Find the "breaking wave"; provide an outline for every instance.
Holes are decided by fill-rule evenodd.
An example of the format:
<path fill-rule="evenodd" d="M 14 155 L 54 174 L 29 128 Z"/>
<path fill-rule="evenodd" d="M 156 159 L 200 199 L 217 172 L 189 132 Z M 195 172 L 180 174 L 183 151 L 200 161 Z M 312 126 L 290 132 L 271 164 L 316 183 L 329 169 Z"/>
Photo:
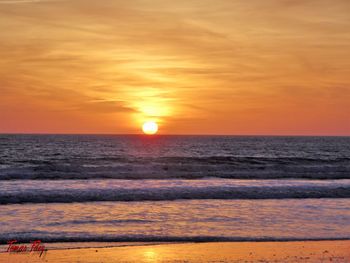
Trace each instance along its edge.
<path fill-rule="evenodd" d="M 145 158 L 108 157 L 89 159 L 69 160 L 65 159 L 59 160 L 44 161 L 40 160 L 20 160 L 15 163 L 9 164 L 5 162 L 0 163 L 0 180 L 46 179 L 50 180 L 71 179 L 91 179 L 98 178 L 121 179 L 168 179 L 175 178 L 198 179 L 208 177 L 243 179 L 303 178 L 314 179 L 345 179 L 350 178 L 350 158 L 330 158 L 318 159 L 294 157 L 269 158 L 263 157 L 241 157 L 220 156 L 216 157 L 169 157 Z"/>
<path fill-rule="evenodd" d="M 84 181 L 76 180 L 54 181 L 37 181 L 33 180 L 23 181 L 23 185 L 18 181 L 4 181 L 0 184 L 3 190 L 0 193 L 0 204 L 33 203 L 62 203 L 85 202 L 112 201 L 159 201 L 184 199 L 188 200 L 195 199 L 287 199 L 310 198 L 350 198 L 350 180 L 317 181 L 297 180 L 246 180 L 209 179 L 205 180 L 175 180 L 171 181 L 159 180 L 139 180 L 135 181 L 125 180 L 92 180 Z"/>
<path fill-rule="evenodd" d="M 45 243 L 78 242 L 150 242 L 261 242 L 266 241 L 264 242 L 272 241 L 270 242 L 287 241 L 312 241 L 335 240 L 349 240 L 350 238 L 349 236 L 339 237 L 314 237 L 316 238 L 298 237 L 294 238 L 290 237 L 243 237 L 235 236 L 231 237 L 219 236 L 148 236 L 144 235 L 132 236 L 105 236 L 107 235 L 99 236 L 88 236 L 70 237 L 64 236 L 52 237 L 52 232 L 50 235 L 40 234 L 17 234 L 16 239 L 20 239 L 22 243 L 28 243 L 34 240 L 40 240 Z M 7 244 L 8 241 L 15 239 L 10 235 L 0 235 L 0 244 Z M 109 243 L 107 246 L 111 246 Z"/>

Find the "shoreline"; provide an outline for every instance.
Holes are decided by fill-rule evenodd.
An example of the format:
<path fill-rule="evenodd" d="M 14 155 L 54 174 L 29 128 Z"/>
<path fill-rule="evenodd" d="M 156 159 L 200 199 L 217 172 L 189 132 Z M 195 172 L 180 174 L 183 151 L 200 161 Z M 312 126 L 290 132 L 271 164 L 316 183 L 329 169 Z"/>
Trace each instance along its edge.
<path fill-rule="evenodd" d="M 324 240 L 320 241 L 263 241 L 253 242 L 249 241 L 243 242 L 168 242 L 164 243 L 152 242 L 144 242 L 132 243 L 128 242 L 104 243 L 104 247 L 97 246 L 76 248 L 62 248 L 50 249 L 49 245 L 47 246 L 48 250 L 43 257 L 39 257 L 38 254 L 20 253 L 8 253 L 4 252 L 0 253 L 0 263 L 5 262 L 51 262 L 55 263 L 68 262 L 178 262 L 282 262 L 350 262 L 350 240 Z"/>
<path fill-rule="evenodd" d="M 200 238 L 184 239 L 179 238 L 179 239 L 150 240 L 144 239 L 127 241 L 125 240 L 118 240 L 114 241 L 112 240 L 98 241 L 94 240 L 70 241 L 47 241 L 43 240 L 42 243 L 47 245 L 50 250 L 75 249 L 103 248 L 125 247 L 157 245 L 176 244 L 197 244 L 224 243 L 282 243 L 305 242 L 321 242 L 344 241 L 350 241 L 350 237 L 345 237 L 343 238 L 294 238 L 279 238 L 273 239 L 267 238 L 257 239 L 253 238 L 241 239 L 230 238 L 214 239 L 204 239 Z M 0 256 L 6 249 L 9 244 L 0 241 Z M 26 240 L 22 242 L 18 241 L 17 244 L 31 245 L 31 243 Z M 38 238 L 33 238 L 36 240 Z"/>

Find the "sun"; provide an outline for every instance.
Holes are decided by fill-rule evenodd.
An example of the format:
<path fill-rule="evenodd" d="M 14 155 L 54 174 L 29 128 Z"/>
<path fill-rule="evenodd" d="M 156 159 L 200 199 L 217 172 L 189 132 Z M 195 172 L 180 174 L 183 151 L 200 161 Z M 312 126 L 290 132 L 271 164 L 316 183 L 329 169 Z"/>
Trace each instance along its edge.
<path fill-rule="evenodd" d="M 152 121 L 148 121 L 143 124 L 142 129 L 145 134 L 150 135 L 156 134 L 158 130 L 158 126 L 156 122 Z"/>

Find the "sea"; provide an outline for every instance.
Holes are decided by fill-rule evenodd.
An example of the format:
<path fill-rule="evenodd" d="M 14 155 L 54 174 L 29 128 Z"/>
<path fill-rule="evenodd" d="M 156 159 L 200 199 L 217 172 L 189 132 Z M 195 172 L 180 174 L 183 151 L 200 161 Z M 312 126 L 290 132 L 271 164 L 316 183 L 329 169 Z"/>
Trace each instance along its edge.
<path fill-rule="evenodd" d="M 154 136 L 136 135 L 0 135 L 0 244 L 5 244 L 10 240 L 21 242 L 40 240 L 45 243 L 76 244 L 84 242 L 183 242 L 319 240 L 350 239 L 350 137 L 284 137 L 262 136 L 174 136 L 158 135 Z"/>

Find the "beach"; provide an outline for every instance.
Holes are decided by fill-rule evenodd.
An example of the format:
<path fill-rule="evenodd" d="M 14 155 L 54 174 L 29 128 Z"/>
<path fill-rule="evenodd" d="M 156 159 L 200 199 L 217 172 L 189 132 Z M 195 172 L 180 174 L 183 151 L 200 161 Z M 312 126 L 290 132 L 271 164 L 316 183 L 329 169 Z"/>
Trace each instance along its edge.
<path fill-rule="evenodd" d="M 202 243 L 177 243 L 142 245 L 123 245 L 119 247 L 71 249 L 65 249 L 49 250 L 41 257 L 36 253 L 19 253 L 15 254 L 4 253 L 0 253 L 0 262 L 51 262 L 55 263 L 68 262 L 176 262 L 350 262 L 350 240 L 344 241 L 318 241 L 274 242 L 224 242 Z"/>

